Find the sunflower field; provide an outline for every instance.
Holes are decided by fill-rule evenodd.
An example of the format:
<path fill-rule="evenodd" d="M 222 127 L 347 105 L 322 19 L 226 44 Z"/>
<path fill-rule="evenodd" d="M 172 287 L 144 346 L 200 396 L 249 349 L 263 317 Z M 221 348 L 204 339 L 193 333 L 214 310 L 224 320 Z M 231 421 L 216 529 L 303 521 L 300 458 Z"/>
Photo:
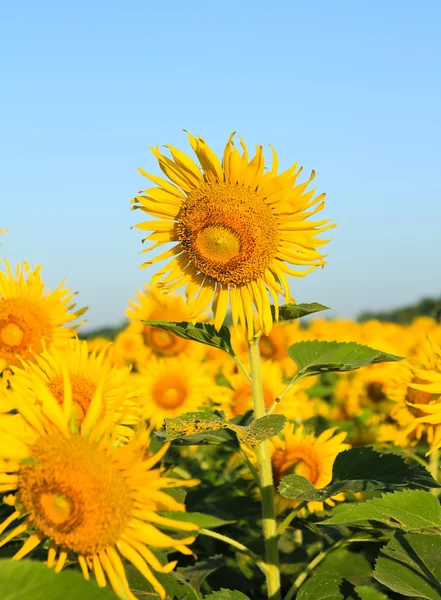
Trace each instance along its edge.
<path fill-rule="evenodd" d="M 41 266 L 0 262 L 0 600 L 156 600 L 381 600 L 411 598 L 441 600 L 441 486 L 439 482 L 441 435 L 441 323 L 423 316 L 406 325 L 371 320 L 364 322 L 326 318 L 325 305 L 294 301 L 295 279 L 325 265 L 327 234 L 337 223 L 319 218 L 325 197 L 310 186 L 315 174 L 302 180 L 299 164 L 279 173 L 277 152 L 266 165 L 261 145 L 251 156 L 243 140 L 231 135 L 220 158 L 203 139 L 187 134 L 193 156 L 174 147 L 152 149 L 162 175 L 140 172 L 151 183 L 133 199 L 134 226 L 145 233 L 145 266 L 157 269 L 143 289 L 135 292 L 126 309 L 127 325 L 112 338 L 84 335 L 85 312 L 64 282 L 52 291 L 45 286 Z"/>

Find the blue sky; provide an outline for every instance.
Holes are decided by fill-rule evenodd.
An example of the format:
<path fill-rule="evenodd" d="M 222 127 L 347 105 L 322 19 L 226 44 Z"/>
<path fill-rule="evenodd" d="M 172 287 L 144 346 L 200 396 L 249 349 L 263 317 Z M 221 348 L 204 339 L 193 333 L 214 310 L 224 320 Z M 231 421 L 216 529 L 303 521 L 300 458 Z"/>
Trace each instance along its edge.
<path fill-rule="evenodd" d="M 298 160 L 307 172 L 315 168 L 317 191 L 327 191 L 326 216 L 339 221 L 328 249 L 328 265 L 303 279 L 291 280 L 296 301 L 318 301 L 332 307 L 335 315 L 353 317 L 364 309 L 386 308 L 409 303 L 427 295 L 440 296 L 441 216 L 440 146 L 441 128 L 441 45 L 439 31 L 441 4 L 436 0 L 417 3 L 405 0 L 274 2 L 229 0 L 222 2 L 81 1 L 71 3 L 18 1 L 2 4 L 0 23 L 0 227 L 8 228 L 0 253 L 14 263 L 25 258 L 34 265 L 42 263 L 46 283 L 53 288 L 65 277 L 70 288 L 80 291 L 79 303 L 89 306 L 88 328 L 122 322 L 127 301 L 154 272 L 139 270 L 141 233 L 130 229 L 140 215 L 129 210 L 129 200 L 146 184 L 135 168 L 159 172 L 148 147 L 168 143 L 188 149 L 184 128 L 201 135 L 220 152 L 231 131 L 237 130 L 249 145 L 271 142 L 278 151 L 282 168 Z"/>

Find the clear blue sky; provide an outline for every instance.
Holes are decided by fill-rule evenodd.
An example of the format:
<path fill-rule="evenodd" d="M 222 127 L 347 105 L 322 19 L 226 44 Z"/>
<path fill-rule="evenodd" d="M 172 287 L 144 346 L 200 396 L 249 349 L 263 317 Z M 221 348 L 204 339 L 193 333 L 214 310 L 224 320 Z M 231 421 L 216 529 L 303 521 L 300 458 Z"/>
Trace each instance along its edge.
<path fill-rule="evenodd" d="M 440 40 L 441 4 L 438 0 L 304 1 L 121 1 L 18 1 L 1 3 L 0 29 L 0 227 L 8 228 L 0 253 L 14 263 L 25 258 L 35 265 L 43 262 L 45 280 L 52 287 L 65 277 L 70 287 L 80 291 L 79 302 L 89 305 L 89 328 L 122 321 L 127 300 L 154 273 L 140 270 L 140 232 L 129 229 L 141 216 L 129 210 L 129 201 L 146 183 L 135 167 L 159 172 L 148 146 L 168 143 L 187 149 L 183 128 L 202 136 L 219 152 L 231 131 L 237 130 L 249 145 L 271 142 L 278 151 L 282 168 L 298 160 L 308 173 L 314 167 L 318 191 L 327 191 L 326 216 L 338 220 L 325 269 L 291 284 L 296 301 L 318 301 L 333 307 L 335 315 L 354 316 L 363 309 L 386 308 L 412 302 L 425 295 L 441 295 L 441 149 L 441 44 Z"/>

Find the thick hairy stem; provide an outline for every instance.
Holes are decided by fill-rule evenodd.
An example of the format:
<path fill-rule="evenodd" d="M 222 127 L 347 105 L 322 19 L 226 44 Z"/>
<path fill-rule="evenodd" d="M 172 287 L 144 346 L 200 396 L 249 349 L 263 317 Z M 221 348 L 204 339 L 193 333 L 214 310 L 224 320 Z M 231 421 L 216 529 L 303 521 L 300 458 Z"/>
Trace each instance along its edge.
<path fill-rule="evenodd" d="M 277 524 L 275 516 L 274 495 L 274 488 L 269 443 L 265 441 L 259 445 L 257 453 L 259 464 L 262 497 L 263 529 L 265 544 L 265 550 L 266 574 L 268 590 L 268 598 L 275 600 L 281 600 Z M 266 414 L 261 375 L 258 339 L 254 339 L 249 345 L 249 350 L 251 370 L 251 379 L 255 419 L 259 419 Z"/>

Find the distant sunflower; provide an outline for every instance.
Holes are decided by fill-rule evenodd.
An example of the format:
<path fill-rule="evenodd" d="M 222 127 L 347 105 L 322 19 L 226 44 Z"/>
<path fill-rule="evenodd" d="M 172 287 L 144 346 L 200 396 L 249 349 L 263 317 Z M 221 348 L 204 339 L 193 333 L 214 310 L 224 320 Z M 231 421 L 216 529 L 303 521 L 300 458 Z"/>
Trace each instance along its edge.
<path fill-rule="evenodd" d="M 34 357 L 35 362 L 24 363 L 22 367 L 14 367 L 14 374 L 10 379 L 10 388 L 0 395 L 0 409 L 3 413 L 13 409 L 18 409 L 25 402 L 42 407 L 42 398 L 49 397 L 42 392 L 42 387 L 47 389 L 60 405 L 66 404 L 75 415 L 78 425 L 82 422 L 91 406 L 96 395 L 100 395 L 102 408 L 105 414 L 115 412 L 115 404 L 125 400 L 115 413 L 115 420 L 123 421 L 125 425 L 137 423 L 140 417 L 140 410 L 133 397 L 134 393 L 130 387 L 129 368 L 116 366 L 110 359 L 106 347 L 99 353 L 89 351 L 88 342 L 76 339 L 68 340 L 66 348 L 58 350 L 53 347 L 46 349 L 39 355 Z M 123 416 L 119 415 L 122 410 Z"/>
<path fill-rule="evenodd" d="M 152 572 L 168 573 L 175 567 L 176 561 L 162 566 L 149 547 L 173 549 L 184 554 L 192 554 L 188 547 L 194 540 L 193 536 L 176 539 L 159 530 L 157 526 L 186 531 L 196 531 L 198 526 L 161 516 L 158 511 L 182 511 L 186 508 L 162 490 L 184 485 L 195 485 L 195 481 L 183 481 L 161 476 L 160 469 L 152 469 L 164 453 L 166 446 L 153 457 L 146 458 L 145 452 L 148 442 L 146 432 L 142 431 L 125 446 L 117 446 L 111 416 L 100 417 L 104 410 L 100 395 L 96 394 L 90 410 L 78 430 L 72 423 L 73 415 L 66 397 L 61 406 L 48 390 L 41 388 L 44 413 L 25 403 L 18 409 L 28 428 L 26 438 L 16 435 L 12 428 L 0 432 L 0 491 L 8 493 L 4 502 L 15 508 L 0 526 L 0 534 L 14 524 L 0 542 L 1 547 L 15 538 L 26 539 L 12 559 L 19 560 L 33 551 L 37 546 L 48 543 L 48 565 L 60 573 L 67 560 L 77 560 L 86 579 L 93 573 L 99 586 L 104 587 L 108 581 L 119 598 L 137 600 L 129 588 L 122 558 L 130 562 L 148 581 L 163 600 L 167 594 Z"/>
<path fill-rule="evenodd" d="M 133 199 L 134 207 L 160 219 L 137 224 L 138 229 L 153 232 L 145 239 L 154 242 L 144 253 L 171 241 L 176 244 L 172 247 L 143 265 L 170 258 L 171 262 L 152 279 L 165 293 L 185 285 L 187 298 L 192 302 L 192 317 L 197 318 L 208 306 L 212 305 L 217 330 L 223 323 L 230 303 L 234 327 L 240 322 L 246 329 L 248 340 L 255 334 L 255 312 L 262 332 L 268 335 L 274 320 L 270 307 L 270 292 L 276 308 L 275 321 L 278 317 L 278 294 L 291 299 L 286 274 L 299 277 L 324 264 L 324 255 L 316 250 L 329 240 L 317 240 L 316 235 L 333 226 L 327 221 L 310 222 L 305 219 L 323 210 L 324 193 L 314 198 L 314 190 L 304 192 L 314 175 L 306 182 L 295 185 L 301 170 L 296 164 L 278 175 L 278 158 L 274 150 L 271 170 L 264 172 L 263 146 L 257 146 L 255 155 L 250 161 L 245 143 L 241 140 L 242 156 L 235 146 L 231 135 L 224 150 L 222 163 L 202 138 L 196 138 L 188 134 L 190 143 L 199 161 L 199 165 L 181 151 L 167 144 L 172 158 L 162 155 L 158 148 L 152 150 L 168 180 L 140 171 L 158 186 Z M 287 264 L 306 267 L 304 271 L 294 270 Z"/>
<path fill-rule="evenodd" d="M 211 401 L 215 401 L 222 395 L 224 388 L 216 385 L 214 377 L 206 369 L 204 364 L 195 359 L 188 358 L 153 359 L 132 376 L 135 383 L 138 395 L 143 407 L 143 415 L 154 428 L 160 428 L 163 424 L 165 418 L 175 417 L 187 412 L 197 411 L 200 407 L 209 405 Z"/>
<path fill-rule="evenodd" d="M 322 488 L 331 482 L 333 465 L 337 454 L 349 448 L 348 444 L 342 443 L 346 436 L 346 431 L 334 435 L 336 428 L 327 429 L 317 437 L 312 434 L 306 432 L 303 425 L 293 429 L 293 424 L 289 424 L 284 427 L 282 437 L 273 438 L 270 443 L 271 453 L 271 459 L 274 475 L 275 485 L 278 486 L 282 478 L 290 474 L 295 474 L 303 476 L 316 488 Z M 275 499 L 280 512 L 296 503 L 277 495 Z M 307 506 L 310 512 L 324 510 L 324 503 L 318 502 L 308 502 Z M 325 504 L 333 506 L 335 500 L 341 500 L 345 497 L 341 493 L 334 497 L 326 500 Z"/>
<path fill-rule="evenodd" d="M 158 358 L 173 357 L 185 354 L 203 354 L 203 350 L 198 343 L 179 337 L 171 332 L 144 323 L 145 320 L 156 320 L 180 322 L 191 320 L 191 311 L 186 305 L 183 297 L 177 295 L 161 296 L 156 289 L 147 286 L 136 294 L 137 302 L 131 301 L 126 313 L 130 321 L 126 336 L 127 341 L 129 334 L 138 336 L 138 343 L 136 344 L 137 362 L 143 363 L 151 356 Z M 134 338 L 131 345 L 135 344 Z"/>
<path fill-rule="evenodd" d="M 4 367 L 20 364 L 20 359 L 27 360 L 34 360 L 33 355 L 40 353 L 43 348 L 43 341 L 51 342 L 58 347 L 63 345 L 74 333 L 72 323 L 87 310 L 83 309 L 74 311 L 75 305 L 72 301 L 75 295 L 64 287 L 64 281 L 53 291 L 45 290 L 43 281 L 40 273 L 41 265 L 33 271 L 27 263 L 18 264 L 14 275 L 8 262 L 4 261 L 6 272 L 0 269 L 0 372 Z M 76 327 L 81 324 L 77 322 Z"/>

